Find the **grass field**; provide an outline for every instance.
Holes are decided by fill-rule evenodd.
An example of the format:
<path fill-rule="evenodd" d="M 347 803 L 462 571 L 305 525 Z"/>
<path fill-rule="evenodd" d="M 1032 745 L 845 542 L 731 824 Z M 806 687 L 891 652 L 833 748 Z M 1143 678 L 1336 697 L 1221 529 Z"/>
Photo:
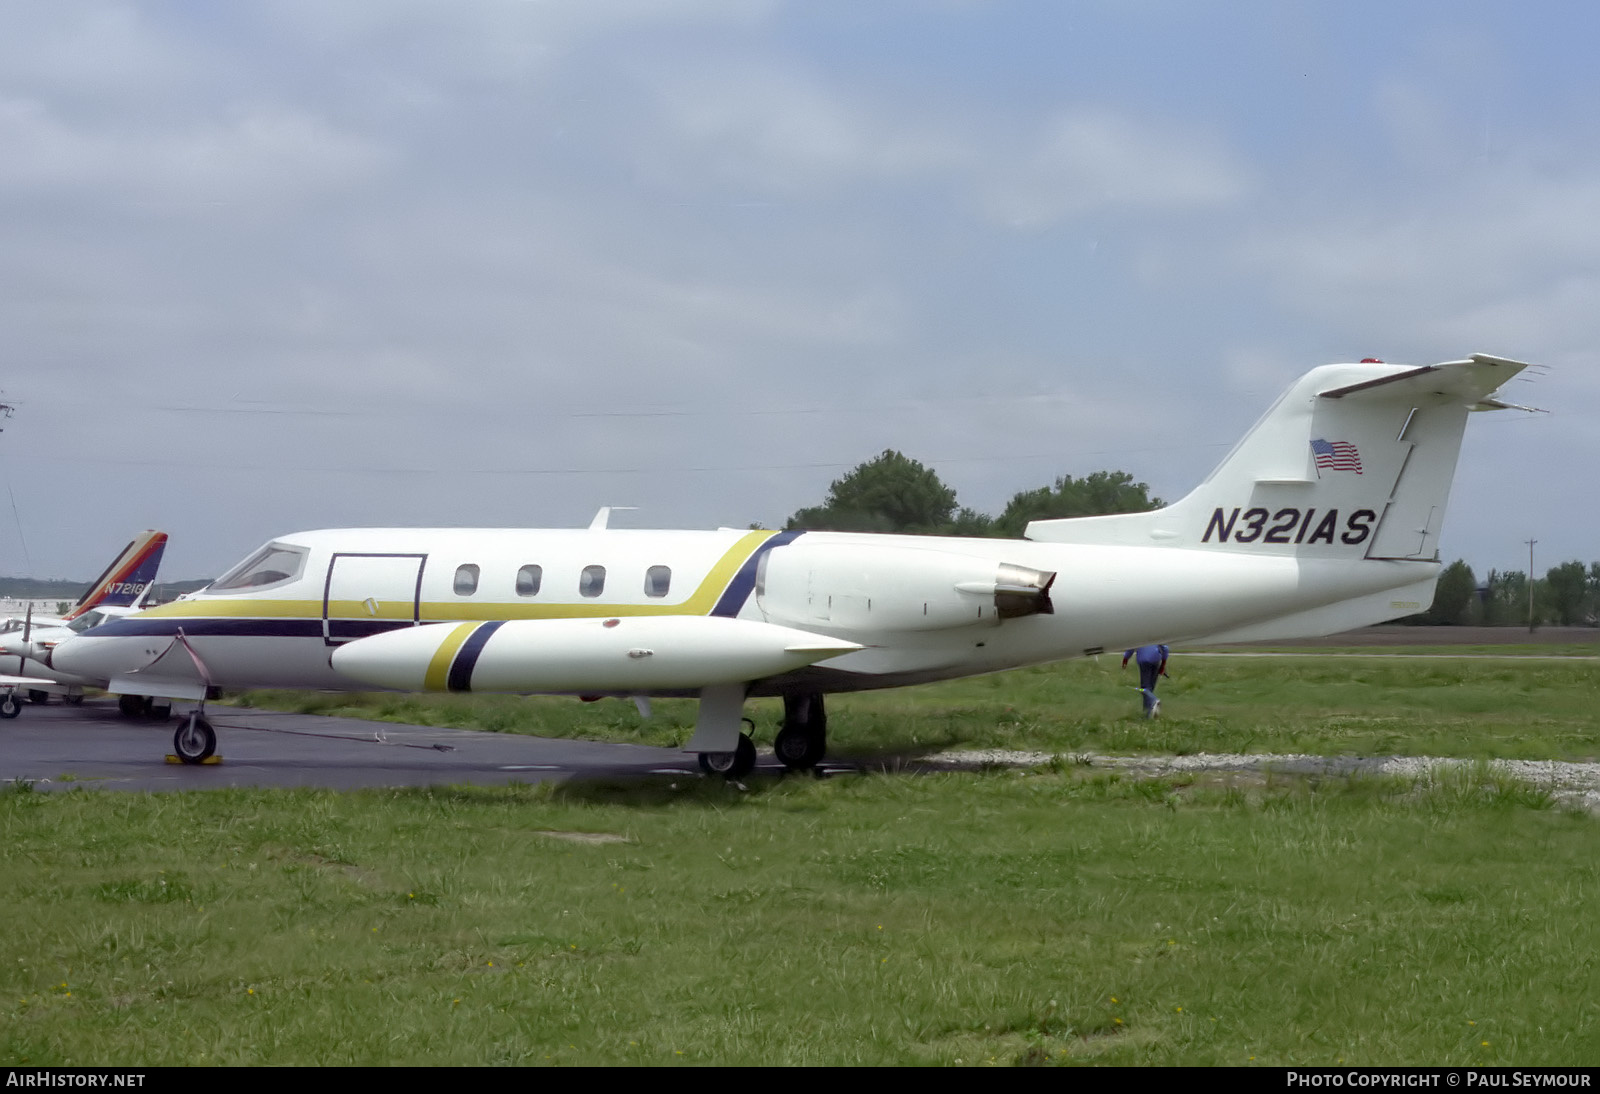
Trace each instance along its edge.
<path fill-rule="evenodd" d="M 0 805 L 8 909 L 0 959 L 0 1057 L 6 1064 L 1022 1063 L 1587 1064 L 1600 1052 L 1597 823 L 1516 786 L 1282 781 L 1227 785 L 1080 775 L 1071 770 L 1030 773 L 782 780 L 740 790 L 708 779 L 646 785 L 370 793 L 232 791 L 183 795 L 5 792 Z"/>
<path fill-rule="evenodd" d="M 0 955 L 0 1062 L 7 1064 L 543 1064 L 1592 1064 L 1600 1054 L 1600 820 L 1480 769 L 1432 782 L 1256 776 L 1142 779 L 1062 762 L 1036 771 L 749 780 L 745 789 L 709 779 L 374 792 L 0 793 L 0 869 L 7 901 Z M 1166 720 L 1145 724 L 1113 659 L 843 700 L 829 707 L 840 747 L 863 752 L 981 742 L 1074 750 L 1306 747 L 1577 758 L 1596 754 L 1592 663 L 1352 662 L 1193 658 L 1174 663 Z M 483 706 L 420 705 L 412 715 L 516 722 L 549 709 L 592 736 L 671 736 L 669 711 L 640 729 L 631 705 L 503 700 Z"/>
<path fill-rule="evenodd" d="M 1231 751 L 1433 755 L 1468 758 L 1589 759 L 1600 757 L 1600 662 L 1577 658 L 1384 656 L 1319 652 L 1308 657 L 1175 657 L 1160 688 L 1164 718 L 1150 723 L 1138 718 L 1137 671 L 1108 656 L 920 687 L 828 697 L 830 747 L 835 756 L 909 755 L 958 745 L 1074 752 L 1160 752 Z M 689 737 L 696 709 L 691 701 L 659 701 L 651 720 L 642 720 L 627 699 L 584 704 L 570 698 L 448 694 L 428 695 L 249 692 L 240 700 L 254 705 L 422 724 L 675 746 Z M 782 712 L 777 701 L 756 701 L 747 708 L 758 724 L 758 740 L 769 743 Z"/>

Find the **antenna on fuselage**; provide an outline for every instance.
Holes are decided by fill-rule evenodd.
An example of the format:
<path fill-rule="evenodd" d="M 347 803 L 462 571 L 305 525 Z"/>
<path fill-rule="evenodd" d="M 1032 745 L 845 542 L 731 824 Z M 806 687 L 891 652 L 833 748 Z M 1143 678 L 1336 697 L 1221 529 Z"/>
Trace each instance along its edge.
<path fill-rule="evenodd" d="M 604 530 L 608 528 L 609 517 L 613 511 L 631 511 L 638 508 L 631 506 L 606 506 L 600 508 L 589 526 L 589 530 Z"/>

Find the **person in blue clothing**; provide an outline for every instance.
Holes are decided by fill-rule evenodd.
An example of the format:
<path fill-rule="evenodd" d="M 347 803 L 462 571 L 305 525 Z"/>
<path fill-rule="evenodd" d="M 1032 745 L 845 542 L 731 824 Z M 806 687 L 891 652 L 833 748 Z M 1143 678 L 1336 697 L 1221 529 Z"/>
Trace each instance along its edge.
<path fill-rule="evenodd" d="M 1130 659 L 1136 660 L 1140 674 L 1140 689 L 1142 696 L 1145 718 L 1153 718 L 1159 715 L 1160 701 L 1156 698 L 1155 691 L 1158 679 L 1167 675 L 1166 669 L 1169 652 L 1167 645 L 1149 645 L 1125 651 L 1121 665 L 1125 669 Z"/>

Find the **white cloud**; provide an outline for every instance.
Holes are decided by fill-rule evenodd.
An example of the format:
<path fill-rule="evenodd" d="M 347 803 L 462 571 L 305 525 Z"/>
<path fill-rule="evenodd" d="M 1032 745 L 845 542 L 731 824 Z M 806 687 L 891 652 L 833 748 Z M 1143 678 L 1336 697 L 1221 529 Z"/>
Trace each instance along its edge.
<path fill-rule="evenodd" d="M 707 173 L 738 185 L 754 186 L 773 195 L 804 196 L 860 180 L 888 180 L 943 173 L 974 155 L 961 140 L 919 118 L 899 116 L 861 96 L 850 96 L 802 72 L 772 67 L 737 66 L 715 70 L 655 75 L 653 92 L 663 114 L 663 136 L 650 144 L 654 168 L 692 185 Z"/>
<path fill-rule="evenodd" d="M 1099 106 L 1077 106 L 1062 111 L 1035 135 L 1031 147 L 991 162 L 984 187 L 984 205 L 991 218 L 1018 228 L 1039 227 L 1095 210 L 1186 211 L 1235 203 L 1251 189 L 1250 175 L 1220 143 L 1170 125 L 1150 122 Z"/>
<path fill-rule="evenodd" d="M 1517 353 L 1595 344 L 1600 324 L 1592 305 L 1600 256 L 1600 166 L 1579 171 L 1541 172 L 1525 166 L 1480 172 L 1452 189 L 1385 203 L 1380 214 L 1289 208 L 1278 223 L 1263 227 L 1238 249 L 1244 266 L 1264 272 L 1278 299 L 1300 313 L 1365 328 L 1406 329 L 1414 335 L 1470 340 L 1473 347 Z"/>
<path fill-rule="evenodd" d="M 106 199 L 148 202 L 229 202 L 255 207 L 277 206 L 310 193 L 346 187 L 369 176 L 386 162 L 389 154 L 373 141 L 337 130 L 320 119 L 282 108 L 264 108 L 242 112 L 231 120 L 142 130 L 86 125 L 75 126 L 37 101 L 12 99 L 0 101 L 0 189 L 33 190 L 76 188 L 99 191 Z"/>

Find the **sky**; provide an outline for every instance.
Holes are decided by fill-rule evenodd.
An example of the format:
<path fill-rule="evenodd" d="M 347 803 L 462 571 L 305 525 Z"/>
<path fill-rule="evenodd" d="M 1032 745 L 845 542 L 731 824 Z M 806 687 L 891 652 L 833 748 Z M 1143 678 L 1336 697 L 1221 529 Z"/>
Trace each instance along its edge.
<path fill-rule="evenodd" d="M 1504 393 L 1551 413 L 1472 416 L 1440 549 L 1484 572 L 1553 564 L 1600 558 L 1600 507 L 1590 501 L 1600 407 L 1600 74 L 1600 7 L 1583 3 L 1041 2 L 780 0 L 283 0 L 229 3 L 7 0 L 0 44 L 0 399 L 16 409 L 0 436 L 0 575 L 91 579 L 138 529 L 171 532 L 163 578 L 213 577 L 272 536 L 319 527 L 414 525 L 550 527 L 585 525 L 600 506 L 635 506 L 614 527 L 777 526 L 856 465 L 891 447 L 935 469 L 968 507 L 996 515 L 1014 493 L 1099 469 L 1125 470 L 1171 501 L 1195 485 L 1290 381 L 1315 365 L 1370 357 L 1421 365 L 1486 351 L 1538 364 Z"/>

